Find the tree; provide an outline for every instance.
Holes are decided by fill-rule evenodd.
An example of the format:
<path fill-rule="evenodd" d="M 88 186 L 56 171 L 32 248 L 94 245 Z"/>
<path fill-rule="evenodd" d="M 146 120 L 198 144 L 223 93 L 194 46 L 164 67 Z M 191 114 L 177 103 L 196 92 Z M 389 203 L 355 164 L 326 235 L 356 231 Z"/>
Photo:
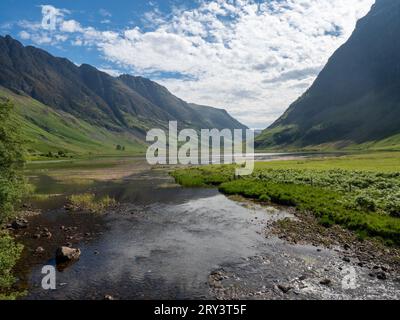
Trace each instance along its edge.
<path fill-rule="evenodd" d="M 22 171 L 25 163 L 23 146 L 19 128 L 12 119 L 13 105 L 9 100 L 0 99 L 0 224 L 10 217 L 14 211 L 16 205 L 21 199 L 27 189 L 24 177 Z"/>
<path fill-rule="evenodd" d="M 13 105 L 9 100 L 0 99 L 0 227 L 9 218 L 13 215 L 15 207 L 27 190 L 27 186 L 22 171 L 25 163 L 23 146 L 18 126 L 12 117 Z M 16 263 L 22 251 L 22 246 L 16 243 L 10 235 L 0 229 L 0 300 L 5 299 L 14 299 L 20 294 L 16 292 L 10 292 L 10 288 L 15 280 L 12 274 L 12 270 Z"/>

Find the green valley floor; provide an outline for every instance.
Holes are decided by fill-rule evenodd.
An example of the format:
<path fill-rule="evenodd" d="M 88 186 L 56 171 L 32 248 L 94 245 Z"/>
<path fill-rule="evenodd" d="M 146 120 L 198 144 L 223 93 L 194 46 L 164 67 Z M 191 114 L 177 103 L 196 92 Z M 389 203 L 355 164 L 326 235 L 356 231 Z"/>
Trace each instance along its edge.
<path fill-rule="evenodd" d="M 398 246 L 400 242 L 400 152 L 387 152 L 383 153 L 355 154 L 329 158 L 288 161 L 266 162 L 257 162 L 253 175 L 246 177 L 234 177 L 234 166 L 224 165 L 218 165 L 180 169 L 171 173 L 177 182 L 186 187 L 192 187 L 217 186 L 219 190 L 228 195 L 238 195 L 265 203 L 295 207 L 298 213 L 308 214 L 312 213 L 321 225 L 328 228 L 334 225 L 340 225 L 349 230 L 354 231 L 360 239 L 375 238 L 382 240 L 385 244 Z"/>

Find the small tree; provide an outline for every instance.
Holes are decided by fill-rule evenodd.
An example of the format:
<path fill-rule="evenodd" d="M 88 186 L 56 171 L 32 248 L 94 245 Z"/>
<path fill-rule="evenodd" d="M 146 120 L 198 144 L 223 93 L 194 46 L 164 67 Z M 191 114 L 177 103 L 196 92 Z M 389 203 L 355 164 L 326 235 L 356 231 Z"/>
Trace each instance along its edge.
<path fill-rule="evenodd" d="M 13 104 L 8 100 L 1 99 L 0 102 L 0 223 L 3 223 L 14 211 L 15 204 L 19 202 L 26 190 L 26 186 L 22 171 L 25 163 L 24 154 L 19 128 L 12 120 L 11 116 L 13 108 Z"/>

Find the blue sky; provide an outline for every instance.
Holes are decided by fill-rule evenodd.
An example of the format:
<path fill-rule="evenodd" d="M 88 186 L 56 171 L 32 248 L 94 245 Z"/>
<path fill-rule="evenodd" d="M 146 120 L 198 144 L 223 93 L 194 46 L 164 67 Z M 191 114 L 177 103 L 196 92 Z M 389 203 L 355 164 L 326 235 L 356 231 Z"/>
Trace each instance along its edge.
<path fill-rule="evenodd" d="M 115 0 L 81 1 L 1 0 L 0 5 L 0 35 L 9 34 L 26 45 L 33 45 L 44 49 L 57 56 L 65 57 L 77 64 L 87 63 L 113 75 L 124 73 L 146 76 L 166 86 L 171 92 L 188 101 L 227 109 L 232 115 L 253 128 L 264 128 L 270 124 L 300 95 L 310 86 L 332 53 L 348 39 L 354 29 L 356 21 L 368 12 L 375 0 L 151 0 Z"/>
<path fill-rule="evenodd" d="M 26 44 L 31 44 L 35 45 L 35 41 L 31 41 L 23 39 L 18 35 L 22 28 L 16 23 L 19 21 L 40 21 L 42 17 L 41 5 L 51 5 L 57 8 L 66 8 L 71 12 L 68 16 L 78 21 L 83 25 L 93 26 L 103 30 L 121 30 L 131 26 L 139 26 L 145 30 L 147 26 L 143 22 L 143 16 L 146 12 L 150 12 L 156 8 L 166 14 L 170 13 L 173 6 L 189 8 L 194 6 L 196 2 L 189 0 L 168 0 L 156 1 L 118 0 L 112 1 L 108 0 L 86 1 L 39 1 L 26 0 L 22 1 L 18 0 L 2 0 L 0 3 L 0 25 L 4 26 L 0 29 L 1 35 L 9 34 Z M 84 50 L 67 42 L 60 46 L 55 46 L 51 43 L 48 44 L 44 43 L 39 46 L 55 55 L 66 57 L 79 64 L 83 63 L 87 63 L 99 66 L 103 64 L 107 65 L 97 52 L 92 50 Z"/>

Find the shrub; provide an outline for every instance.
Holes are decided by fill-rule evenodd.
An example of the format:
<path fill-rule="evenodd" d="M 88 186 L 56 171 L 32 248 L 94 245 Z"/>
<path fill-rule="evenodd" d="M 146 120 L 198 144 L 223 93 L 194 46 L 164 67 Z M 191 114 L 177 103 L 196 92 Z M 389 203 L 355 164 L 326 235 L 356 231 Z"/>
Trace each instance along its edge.
<path fill-rule="evenodd" d="M 0 233 L 0 300 L 7 299 L 11 299 L 15 298 L 15 294 L 9 292 L 11 287 L 14 283 L 15 279 L 12 274 L 12 270 L 16 263 L 22 251 L 22 245 L 16 244 L 15 243 L 12 237 L 4 233 Z"/>
<path fill-rule="evenodd" d="M 358 206 L 362 209 L 373 212 L 376 211 L 376 205 L 374 200 L 369 198 L 365 196 L 360 196 L 356 197 L 355 201 L 357 205 Z"/>
<path fill-rule="evenodd" d="M 15 214 L 15 210 L 21 199 L 28 190 L 22 171 L 25 163 L 23 146 L 19 131 L 19 127 L 13 119 L 13 106 L 11 102 L 0 98 L 0 196 L 0 226 Z M 14 242 L 14 239 L 7 234 L 0 231 L 0 299 L 11 299 L 16 297 L 16 294 L 11 293 L 9 289 L 15 281 L 11 271 L 18 260 L 22 250 L 22 246 Z"/>
<path fill-rule="evenodd" d="M 24 155 L 24 151 L 21 138 L 19 134 L 19 129 L 12 117 L 13 105 L 7 100 L 0 100 L 0 177 L 0 224 L 2 223 L 13 214 L 15 207 L 19 202 L 24 194 L 27 190 L 25 181 L 22 172 L 25 162 Z"/>

